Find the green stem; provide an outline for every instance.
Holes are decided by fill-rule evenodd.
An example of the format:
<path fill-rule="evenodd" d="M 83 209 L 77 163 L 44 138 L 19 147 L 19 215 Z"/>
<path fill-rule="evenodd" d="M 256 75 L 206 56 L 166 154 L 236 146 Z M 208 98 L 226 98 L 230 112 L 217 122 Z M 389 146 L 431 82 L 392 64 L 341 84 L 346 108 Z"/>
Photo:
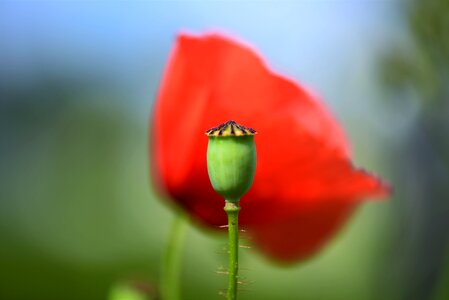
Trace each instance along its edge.
<path fill-rule="evenodd" d="M 187 226 L 187 223 L 183 214 L 178 214 L 174 220 L 171 226 L 169 239 L 166 247 L 161 278 L 161 300 L 180 300 L 180 272 L 183 243 Z"/>
<path fill-rule="evenodd" d="M 224 209 L 228 216 L 228 226 L 229 244 L 228 248 L 229 254 L 229 278 L 227 294 L 227 300 L 233 300 L 237 299 L 238 268 L 238 261 L 239 239 L 238 218 L 238 214 L 240 210 L 239 201 L 226 201 Z"/>

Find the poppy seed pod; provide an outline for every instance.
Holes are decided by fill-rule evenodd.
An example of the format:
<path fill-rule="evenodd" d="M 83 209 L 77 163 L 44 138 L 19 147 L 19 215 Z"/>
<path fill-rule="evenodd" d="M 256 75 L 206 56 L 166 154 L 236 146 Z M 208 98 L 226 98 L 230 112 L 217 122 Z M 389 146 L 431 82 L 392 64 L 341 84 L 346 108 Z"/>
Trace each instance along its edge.
<path fill-rule="evenodd" d="M 231 120 L 216 127 L 210 129 L 206 131 L 206 135 L 209 137 L 207 153 L 207 165 L 209 177 L 214 190 L 229 202 L 238 202 L 241 197 L 249 190 L 253 182 L 256 165 L 256 149 L 254 141 L 255 130 L 238 124 Z"/>

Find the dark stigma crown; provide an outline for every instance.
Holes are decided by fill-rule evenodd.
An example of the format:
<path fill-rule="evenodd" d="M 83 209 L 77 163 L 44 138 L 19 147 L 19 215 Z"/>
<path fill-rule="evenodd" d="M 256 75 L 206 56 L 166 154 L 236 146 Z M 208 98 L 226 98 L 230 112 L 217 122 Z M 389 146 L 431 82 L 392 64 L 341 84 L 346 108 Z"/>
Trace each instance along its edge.
<path fill-rule="evenodd" d="M 216 127 L 214 127 L 206 131 L 206 135 L 209 136 L 221 137 L 234 136 L 241 136 L 254 135 L 257 133 L 254 129 L 237 124 L 234 120 L 230 120 Z"/>

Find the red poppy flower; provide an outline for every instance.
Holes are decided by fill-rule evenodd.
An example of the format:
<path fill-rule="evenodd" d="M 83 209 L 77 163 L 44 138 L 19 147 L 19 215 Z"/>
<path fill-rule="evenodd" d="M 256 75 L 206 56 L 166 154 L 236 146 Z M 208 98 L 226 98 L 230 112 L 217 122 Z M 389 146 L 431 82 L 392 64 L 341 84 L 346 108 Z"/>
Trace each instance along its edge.
<path fill-rule="evenodd" d="M 269 70 L 259 56 L 248 47 L 219 35 L 208 35 L 200 37 L 181 35 L 177 40 L 162 81 L 155 108 L 152 139 L 152 154 L 154 175 L 159 180 L 158 184 L 172 200 L 188 212 L 194 219 L 214 228 L 227 223 L 227 217 L 223 209 L 224 201 L 213 189 L 208 177 L 206 162 L 207 139 L 204 134 L 205 130 L 231 119 L 256 129 L 260 133 L 256 136 L 257 154 L 257 167 L 253 187 L 241 200 L 240 224 L 252 235 L 255 246 L 270 257 L 284 262 L 302 259 L 316 252 L 328 241 L 348 218 L 358 204 L 366 197 L 381 197 L 388 194 L 388 188 L 378 179 L 351 165 L 348 144 L 340 127 L 319 101 L 302 87 L 290 80 Z"/>

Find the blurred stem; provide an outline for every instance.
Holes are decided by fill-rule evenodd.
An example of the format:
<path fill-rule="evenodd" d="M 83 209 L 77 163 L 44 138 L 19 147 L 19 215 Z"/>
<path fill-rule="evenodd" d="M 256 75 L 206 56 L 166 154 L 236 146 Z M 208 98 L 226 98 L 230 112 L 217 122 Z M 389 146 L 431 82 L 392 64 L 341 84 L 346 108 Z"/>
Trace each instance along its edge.
<path fill-rule="evenodd" d="M 227 300 L 233 300 L 237 299 L 238 268 L 239 233 L 238 224 L 238 215 L 240 210 L 239 201 L 226 201 L 224 209 L 228 216 L 228 231 L 229 239 L 228 243 L 229 259 L 229 278 L 227 294 Z"/>
<path fill-rule="evenodd" d="M 171 226 L 169 239 L 165 250 L 165 254 L 163 264 L 161 283 L 161 300 L 180 300 L 180 274 L 183 243 L 187 226 L 186 216 L 180 213 L 175 218 Z"/>

